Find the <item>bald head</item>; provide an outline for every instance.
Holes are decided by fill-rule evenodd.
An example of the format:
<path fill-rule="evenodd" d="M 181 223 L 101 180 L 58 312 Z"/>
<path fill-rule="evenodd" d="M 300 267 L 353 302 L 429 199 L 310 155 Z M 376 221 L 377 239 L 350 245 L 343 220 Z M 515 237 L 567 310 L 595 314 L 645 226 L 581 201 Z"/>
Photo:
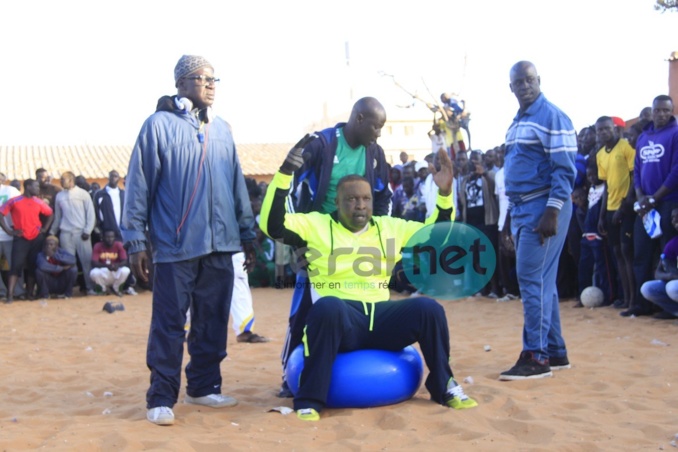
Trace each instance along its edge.
<path fill-rule="evenodd" d="M 383 106 L 376 98 L 370 97 L 363 97 L 357 101 L 354 105 L 352 109 L 351 116 L 349 122 L 356 119 L 358 115 L 375 115 L 382 112 L 385 116 L 385 111 Z"/>
<path fill-rule="evenodd" d="M 521 110 L 528 108 L 540 96 L 540 78 L 534 64 L 528 61 L 520 61 L 513 65 L 510 71 L 510 88 L 518 100 Z"/>
<path fill-rule="evenodd" d="M 349 119 L 344 129 L 344 135 L 349 146 L 354 149 L 362 145 L 367 147 L 376 142 L 381 134 L 381 130 L 386 121 L 386 113 L 384 108 L 378 100 L 372 97 L 365 97 L 358 100 L 354 105 Z"/>

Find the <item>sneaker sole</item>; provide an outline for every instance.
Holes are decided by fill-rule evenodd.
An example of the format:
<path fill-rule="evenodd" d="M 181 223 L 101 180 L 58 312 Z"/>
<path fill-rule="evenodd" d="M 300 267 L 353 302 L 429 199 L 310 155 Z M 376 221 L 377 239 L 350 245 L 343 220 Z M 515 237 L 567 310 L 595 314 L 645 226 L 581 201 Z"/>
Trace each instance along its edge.
<path fill-rule="evenodd" d="M 501 381 L 512 381 L 519 380 L 534 379 L 538 379 L 550 377 L 553 375 L 551 371 L 545 373 L 533 375 L 525 376 L 509 375 L 505 375 L 501 374 L 498 379 Z"/>
<path fill-rule="evenodd" d="M 173 425 L 174 423 L 174 419 L 168 420 L 159 420 L 155 421 L 147 418 L 148 421 L 156 425 L 162 426 L 166 426 Z"/>
<path fill-rule="evenodd" d="M 552 371 L 555 370 L 560 370 L 569 369 L 571 368 L 571 364 L 566 364 L 568 365 L 556 366 L 551 365 L 550 367 Z"/>
<path fill-rule="evenodd" d="M 210 407 L 213 408 L 218 408 L 231 407 L 235 406 L 239 403 L 236 399 L 232 399 L 232 400 L 224 403 L 218 404 L 212 404 L 202 403 L 192 400 L 187 399 L 189 398 L 185 398 L 184 403 L 193 405 Z"/>

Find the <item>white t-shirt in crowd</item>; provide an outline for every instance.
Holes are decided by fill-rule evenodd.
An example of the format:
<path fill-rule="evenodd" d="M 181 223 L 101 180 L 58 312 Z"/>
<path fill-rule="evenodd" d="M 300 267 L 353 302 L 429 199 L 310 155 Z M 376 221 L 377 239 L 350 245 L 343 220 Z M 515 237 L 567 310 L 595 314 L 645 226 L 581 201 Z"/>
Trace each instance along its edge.
<path fill-rule="evenodd" d="M 9 185 L 0 185 L 0 207 L 4 204 L 10 199 L 20 196 L 21 193 L 15 188 Z M 10 241 L 14 238 L 5 233 L 3 229 L 0 228 L 0 241 Z M 11 230 L 12 224 L 11 219 L 11 215 L 6 215 L 5 220 L 7 225 Z"/>
<path fill-rule="evenodd" d="M 509 201 L 505 191 L 505 180 L 504 169 L 503 167 L 497 171 L 495 175 L 495 195 L 497 195 L 499 207 L 498 230 L 502 231 L 506 220 L 507 212 Z"/>

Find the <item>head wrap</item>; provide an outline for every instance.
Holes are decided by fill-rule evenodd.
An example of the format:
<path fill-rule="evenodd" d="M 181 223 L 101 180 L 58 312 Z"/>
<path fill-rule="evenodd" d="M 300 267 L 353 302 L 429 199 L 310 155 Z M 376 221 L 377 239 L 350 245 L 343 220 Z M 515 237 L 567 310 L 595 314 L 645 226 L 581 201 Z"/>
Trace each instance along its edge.
<path fill-rule="evenodd" d="M 176 65 L 174 70 L 175 84 L 182 78 L 204 67 L 208 67 L 213 68 L 213 67 L 204 57 L 193 55 L 183 55 L 179 60 Z"/>

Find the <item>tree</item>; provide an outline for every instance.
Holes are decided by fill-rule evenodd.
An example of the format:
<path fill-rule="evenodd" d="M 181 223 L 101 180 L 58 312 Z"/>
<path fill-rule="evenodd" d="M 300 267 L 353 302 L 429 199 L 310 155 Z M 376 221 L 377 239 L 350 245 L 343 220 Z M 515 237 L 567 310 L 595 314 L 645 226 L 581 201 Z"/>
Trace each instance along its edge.
<path fill-rule="evenodd" d="M 662 12 L 671 11 L 678 11 L 678 0 L 655 0 L 654 9 Z"/>

